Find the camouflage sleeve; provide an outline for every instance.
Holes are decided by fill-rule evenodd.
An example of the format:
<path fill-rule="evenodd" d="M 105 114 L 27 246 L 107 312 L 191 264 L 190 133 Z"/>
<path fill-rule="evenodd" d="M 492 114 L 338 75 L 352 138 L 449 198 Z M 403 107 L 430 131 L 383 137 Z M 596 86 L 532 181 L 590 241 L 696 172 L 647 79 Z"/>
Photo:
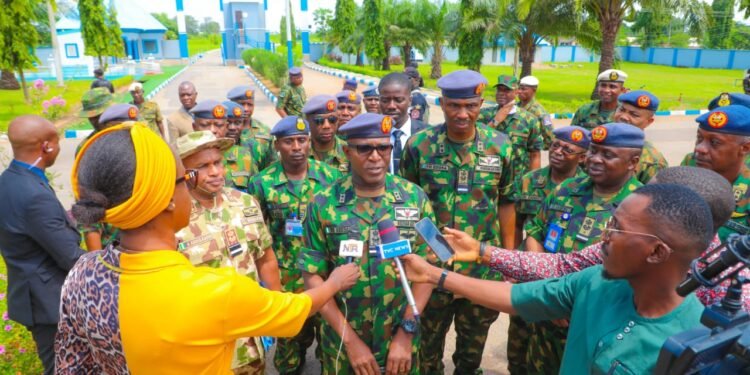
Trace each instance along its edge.
<path fill-rule="evenodd" d="M 476 121 L 476 122 L 481 123 L 486 125 L 492 120 L 493 120 L 495 112 L 493 107 L 486 107 L 488 108 L 481 109 Z"/>
<path fill-rule="evenodd" d="M 419 176 L 419 151 L 414 142 L 415 138 L 414 135 L 408 139 L 406 144 L 402 153 L 402 158 L 400 162 L 399 171 L 400 176 L 409 181 L 418 185 L 420 185 Z"/>
<path fill-rule="evenodd" d="M 524 230 L 528 236 L 532 237 L 541 243 L 544 239 L 546 228 L 547 212 L 548 208 L 556 197 L 556 194 L 559 189 L 559 185 L 550 195 L 546 197 L 542 205 L 542 207 L 533 218 L 524 225 Z"/>
<path fill-rule="evenodd" d="M 272 238 L 265 221 L 265 215 L 261 214 L 263 219 L 259 222 L 254 225 L 258 226 L 257 233 L 258 231 L 258 237 L 257 242 L 260 248 L 256 250 L 256 254 L 255 258 L 258 259 L 264 256 L 266 249 L 272 248 Z M 245 204 L 246 207 L 260 207 L 259 203 L 254 197 L 250 195 L 244 196 L 247 198 Z"/>
<path fill-rule="evenodd" d="M 288 86 L 284 86 L 280 91 L 277 98 L 276 108 L 284 108 L 289 98 L 290 91 Z"/>
<path fill-rule="evenodd" d="M 505 142 L 501 147 L 500 156 L 502 159 L 503 169 L 498 186 L 501 202 L 513 201 L 514 189 L 514 176 L 511 146 L 510 142 Z"/>
<path fill-rule="evenodd" d="M 529 116 L 528 120 L 530 129 L 529 133 L 529 137 L 527 141 L 527 149 L 531 151 L 538 151 L 544 149 L 544 138 L 543 133 L 544 131 L 542 127 L 543 126 L 537 117 Z"/>
<path fill-rule="evenodd" d="M 583 121 L 580 108 L 575 112 L 575 113 L 571 121 L 571 124 L 569 125 L 579 125 L 579 123 Z"/>
<path fill-rule="evenodd" d="M 330 271 L 327 257 L 327 253 L 324 229 L 321 225 L 318 212 L 319 200 L 315 199 L 315 204 L 308 205 L 306 219 L 304 223 L 304 232 L 303 245 L 298 260 L 298 267 L 301 271 L 319 275 L 325 278 Z"/>
<path fill-rule="evenodd" d="M 248 183 L 247 194 L 251 195 L 258 203 L 260 207 L 263 217 L 266 223 L 270 222 L 269 221 L 269 214 L 267 210 L 264 193 L 264 190 L 262 186 L 262 176 L 257 175 L 250 181 L 252 182 Z"/>

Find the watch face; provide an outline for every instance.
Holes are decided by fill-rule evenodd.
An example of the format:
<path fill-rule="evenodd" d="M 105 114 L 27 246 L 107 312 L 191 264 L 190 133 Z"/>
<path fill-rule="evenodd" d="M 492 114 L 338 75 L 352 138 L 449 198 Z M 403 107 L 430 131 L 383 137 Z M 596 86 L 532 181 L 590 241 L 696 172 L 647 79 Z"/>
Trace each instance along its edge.
<path fill-rule="evenodd" d="M 417 324 L 415 320 L 414 320 L 408 319 L 410 320 L 404 320 L 401 322 L 401 326 L 406 333 L 413 334 L 417 332 Z"/>

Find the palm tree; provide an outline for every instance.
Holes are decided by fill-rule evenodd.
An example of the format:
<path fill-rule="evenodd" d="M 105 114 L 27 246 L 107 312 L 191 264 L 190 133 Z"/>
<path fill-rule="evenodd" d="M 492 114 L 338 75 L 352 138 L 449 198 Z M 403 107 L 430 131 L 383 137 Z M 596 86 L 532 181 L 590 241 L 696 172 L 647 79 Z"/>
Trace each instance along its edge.
<path fill-rule="evenodd" d="M 428 42 L 432 45 L 431 68 L 430 78 L 437 79 L 442 76 L 443 47 L 445 43 L 446 35 L 450 34 L 457 26 L 457 22 L 450 22 L 457 17 L 456 7 L 444 0 L 439 6 L 428 0 L 417 0 L 413 14 L 415 18 L 415 22 L 428 36 Z M 422 51 L 425 55 L 427 51 Z"/>
<path fill-rule="evenodd" d="M 458 64 L 465 66 L 472 70 L 479 71 L 480 69 L 484 51 L 484 45 L 487 40 L 496 40 L 496 36 L 501 35 L 501 30 L 499 21 L 498 12 L 505 4 L 504 0 L 461 0 L 459 10 L 459 28 L 450 41 L 451 46 L 458 48 L 459 52 Z"/>

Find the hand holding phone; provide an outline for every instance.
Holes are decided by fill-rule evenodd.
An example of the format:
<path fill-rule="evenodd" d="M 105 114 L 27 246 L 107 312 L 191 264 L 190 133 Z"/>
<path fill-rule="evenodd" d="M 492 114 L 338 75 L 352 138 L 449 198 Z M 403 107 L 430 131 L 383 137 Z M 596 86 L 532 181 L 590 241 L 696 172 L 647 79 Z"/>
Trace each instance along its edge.
<path fill-rule="evenodd" d="M 442 262 L 446 262 L 452 258 L 454 254 L 454 250 L 450 246 L 433 222 L 426 218 L 424 218 L 415 224 L 415 228 L 417 232 Z"/>

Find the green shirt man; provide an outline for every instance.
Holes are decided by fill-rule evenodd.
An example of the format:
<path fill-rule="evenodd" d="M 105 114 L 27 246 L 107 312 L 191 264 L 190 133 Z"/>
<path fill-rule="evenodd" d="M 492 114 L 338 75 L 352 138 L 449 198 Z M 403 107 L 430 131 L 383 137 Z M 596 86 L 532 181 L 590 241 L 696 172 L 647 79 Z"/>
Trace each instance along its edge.
<path fill-rule="evenodd" d="M 615 121 L 614 117 L 618 104 L 618 97 L 625 92 L 624 83 L 628 76 L 625 72 L 614 69 L 608 69 L 598 75 L 597 80 L 597 95 L 599 99 L 581 106 L 574 115 L 571 124 L 583 127 L 590 130 L 598 126 L 613 122 Z"/>
<path fill-rule="evenodd" d="M 305 91 L 302 85 L 302 74 L 301 69 L 297 67 L 289 68 L 289 82 L 281 90 L 278 96 L 276 106 L 276 111 L 282 118 L 290 115 L 298 116 L 302 116 L 302 109 L 304 106 L 307 99 Z"/>

